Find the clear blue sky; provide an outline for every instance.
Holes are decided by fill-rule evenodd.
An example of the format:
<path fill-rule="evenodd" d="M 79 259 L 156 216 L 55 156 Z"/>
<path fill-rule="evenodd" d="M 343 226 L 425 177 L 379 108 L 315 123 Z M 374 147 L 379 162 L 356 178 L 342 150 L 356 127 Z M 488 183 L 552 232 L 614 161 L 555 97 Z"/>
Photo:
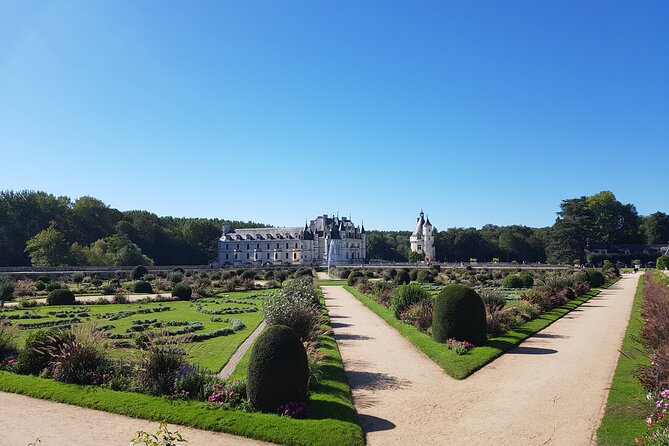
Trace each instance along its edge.
<path fill-rule="evenodd" d="M 288 1 L 182 2 L 2 0 L 0 8 L 0 189 L 34 189 L 74 197 L 90 194 L 121 210 L 146 209 L 161 215 L 215 217 L 258 221 L 276 225 L 298 225 L 319 214 L 339 212 L 374 229 L 411 229 L 421 205 L 437 228 L 519 223 L 534 226 L 552 225 L 561 200 L 611 189 L 622 202 L 633 202 L 642 214 L 669 210 L 666 185 L 669 173 L 669 11 L 668 1 L 502 1 L 490 2 Z"/>

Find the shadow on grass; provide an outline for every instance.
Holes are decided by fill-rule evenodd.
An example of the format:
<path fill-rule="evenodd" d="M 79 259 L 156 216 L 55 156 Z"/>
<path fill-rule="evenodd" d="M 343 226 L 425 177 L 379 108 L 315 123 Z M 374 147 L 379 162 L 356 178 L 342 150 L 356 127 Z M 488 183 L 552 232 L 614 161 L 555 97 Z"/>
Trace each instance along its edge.
<path fill-rule="evenodd" d="M 334 419 L 349 422 L 356 423 L 356 411 L 351 407 L 339 402 L 329 400 L 311 399 L 309 402 L 309 414 L 308 418 L 316 420 L 325 419 Z"/>

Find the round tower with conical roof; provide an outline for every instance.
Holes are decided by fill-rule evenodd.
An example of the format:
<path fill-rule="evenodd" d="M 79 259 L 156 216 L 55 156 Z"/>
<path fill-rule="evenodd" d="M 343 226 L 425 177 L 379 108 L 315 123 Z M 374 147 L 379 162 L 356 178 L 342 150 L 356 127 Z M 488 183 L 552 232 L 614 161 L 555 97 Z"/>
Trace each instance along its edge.
<path fill-rule="evenodd" d="M 436 261 L 436 255 L 433 231 L 433 227 L 429 220 L 429 216 L 426 220 L 423 210 L 421 210 L 414 230 L 410 237 L 410 241 L 411 251 L 422 255 L 426 262 L 432 262 Z"/>

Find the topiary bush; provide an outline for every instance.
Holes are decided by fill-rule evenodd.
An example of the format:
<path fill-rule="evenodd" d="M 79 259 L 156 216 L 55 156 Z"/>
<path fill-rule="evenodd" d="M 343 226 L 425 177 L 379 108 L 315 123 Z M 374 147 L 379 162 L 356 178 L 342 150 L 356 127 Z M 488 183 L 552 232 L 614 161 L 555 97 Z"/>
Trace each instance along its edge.
<path fill-rule="evenodd" d="M 190 300 L 192 296 L 192 288 L 186 284 L 182 282 L 175 284 L 172 290 L 172 296 L 180 300 Z"/>
<path fill-rule="evenodd" d="M 435 277 L 434 273 L 430 270 L 420 270 L 417 275 L 417 281 L 421 283 L 432 283 L 435 281 Z"/>
<path fill-rule="evenodd" d="M 435 299 L 433 313 L 432 336 L 438 342 L 443 342 L 450 338 L 456 339 L 460 341 L 466 341 L 479 346 L 485 344 L 487 337 L 487 327 L 485 307 L 481 297 L 472 289 L 466 286 L 458 284 L 452 284 L 443 289 Z"/>
<path fill-rule="evenodd" d="M 247 397 L 252 408 L 264 412 L 274 412 L 281 406 L 288 403 L 306 403 L 308 398 L 307 394 L 309 374 L 307 355 L 304 347 L 298 336 L 291 328 L 281 325 L 271 325 L 257 339 L 251 352 L 247 372 Z"/>
<path fill-rule="evenodd" d="M 656 268 L 659 270 L 664 270 L 668 268 L 669 268 L 669 256 L 661 256 L 657 259 L 656 264 Z"/>
<path fill-rule="evenodd" d="M 603 286 L 605 282 L 605 280 L 604 276 L 600 271 L 594 270 L 589 270 L 588 273 L 588 278 L 590 286 L 594 288 Z"/>
<path fill-rule="evenodd" d="M 519 276 L 522 281 L 524 289 L 525 288 L 531 288 L 534 284 L 534 280 L 533 276 L 530 272 L 526 271 L 525 271 L 518 273 L 518 278 Z"/>
<path fill-rule="evenodd" d="M 76 302 L 74 294 L 72 291 L 66 288 L 60 288 L 50 291 L 46 299 L 47 305 L 68 305 L 75 304 Z"/>
<path fill-rule="evenodd" d="M 130 279 L 133 280 L 137 280 L 141 279 L 148 273 L 148 269 L 145 266 L 141 265 L 136 265 L 132 270 L 130 274 Z"/>
<path fill-rule="evenodd" d="M 510 274 L 504 278 L 502 282 L 502 286 L 505 288 L 523 288 L 524 284 L 523 280 L 519 275 L 515 274 Z"/>
<path fill-rule="evenodd" d="M 403 284 L 407 284 L 411 281 L 409 273 L 405 270 L 399 270 L 394 278 L 394 282 L 399 285 Z"/>
<path fill-rule="evenodd" d="M 411 281 L 416 281 L 418 277 L 418 270 L 414 269 L 410 271 L 409 272 L 409 276 Z"/>
<path fill-rule="evenodd" d="M 50 282 L 45 286 L 45 290 L 48 292 L 50 292 L 54 290 L 63 288 L 63 286 L 61 283 L 57 282 Z"/>
<path fill-rule="evenodd" d="M 347 280 L 347 284 L 350 286 L 355 286 L 355 285 L 359 279 L 363 277 L 363 276 L 362 272 L 358 271 L 353 271 L 348 275 Z"/>
<path fill-rule="evenodd" d="M 414 283 L 412 284 L 404 284 L 397 287 L 393 292 L 391 299 L 391 304 L 395 317 L 399 319 L 401 314 L 412 305 L 420 302 L 429 299 L 429 294 L 419 285 Z"/>
<path fill-rule="evenodd" d="M 133 292 L 140 293 L 153 293 L 153 289 L 151 284 L 147 281 L 141 280 L 137 280 L 137 281 L 133 283 Z"/>

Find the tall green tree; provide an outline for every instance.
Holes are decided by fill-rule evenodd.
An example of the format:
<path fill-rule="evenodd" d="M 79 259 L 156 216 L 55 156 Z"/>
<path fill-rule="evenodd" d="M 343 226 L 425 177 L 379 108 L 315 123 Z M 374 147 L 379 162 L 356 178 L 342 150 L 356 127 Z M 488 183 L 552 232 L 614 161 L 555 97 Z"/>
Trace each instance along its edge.
<path fill-rule="evenodd" d="M 25 250 L 30 257 L 32 266 L 60 266 L 67 265 L 69 261 L 69 247 L 65 238 L 64 234 L 56 229 L 55 222 L 52 222 L 48 228 L 38 233 L 27 241 Z"/>
<path fill-rule="evenodd" d="M 656 212 L 644 219 L 643 228 L 643 232 L 645 233 L 646 243 L 653 244 L 658 244 L 669 243 L 669 215 L 662 212 Z"/>

